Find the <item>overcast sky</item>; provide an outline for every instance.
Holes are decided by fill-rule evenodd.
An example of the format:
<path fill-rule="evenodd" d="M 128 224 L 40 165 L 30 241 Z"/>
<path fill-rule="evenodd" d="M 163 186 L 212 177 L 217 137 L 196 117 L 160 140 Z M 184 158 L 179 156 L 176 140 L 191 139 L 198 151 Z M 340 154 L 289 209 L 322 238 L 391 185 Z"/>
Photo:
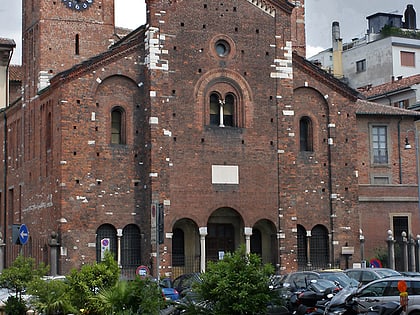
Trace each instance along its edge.
<path fill-rule="evenodd" d="M 321 50 L 331 47 L 331 26 L 333 21 L 338 21 L 340 25 L 341 36 L 344 42 L 348 42 L 353 38 L 362 36 L 366 33 L 367 25 L 366 17 L 377 12 L 403 14 L 407 4 L 413 4 L 417 14 L 417 27 L 420 28 L 420 0 L 407 0 L 407 2 L 399 0 L 305 0 L 306 12 L 307 57 L 311 56 Z M 12 64 L 20 64 L 21 54 L 21 0 L 0 0 L 0 37 L 5 38 L 11 38 L 15 40 L 17 47 L 14 53 Z M 145 23 L 145 9 L 144 0 L 115 0 L 116 10 L 116 25 L 119 26 L 133 29 Z"/>

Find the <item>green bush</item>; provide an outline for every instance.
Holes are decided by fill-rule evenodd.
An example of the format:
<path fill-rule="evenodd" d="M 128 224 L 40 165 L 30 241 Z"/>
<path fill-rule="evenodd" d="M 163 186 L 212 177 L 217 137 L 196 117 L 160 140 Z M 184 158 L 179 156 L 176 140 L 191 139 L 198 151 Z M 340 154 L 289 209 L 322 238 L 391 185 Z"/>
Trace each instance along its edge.
<path fill-rule="evenodd" d="M 209 308 L 214 315 L 234 315 L 265 314 L 267 311 L 267 306 L 272 299 L 272 293 L 269 287 L 269 278 L 274 272 L 272 265 L 263 265 L 259 256 L 252 254 L 246 254 L 244 245 L 235 252 L 226 254 L 223 260 L 214 263 L 210 262 L 205 273 L 202 274 L 202 282 L 198 284 L 195 288 L 203 301 L 206 301 L 207 315 Z"/>
<path fill-rule="evenodd" d="M 26 307 L 25 301 L 15 296 L 9 296 L 5 303 L 5 311 L 7 315 L 25 315 L 27 310 L 27 305 Z"/>
<path fill-rule="evenodd" d="M 101 314 L 96 312 L 101 306 L 96 304 L 98 301 L 92 298 L 99 292 L 115 286 L 119 278 L 120 271 L 117 263 L 114 259 L 111 253 L 107 252 L 105 254 L 104 260 L 98 263 L 87 264 L 82 266 L 80 270 L 73 269 L 67 277 L 71 301 L 72 305 L 77 309 L 82 310 L 91 314 Z"/>
<path fill-rule="evenodd" d="M 32 307 L 36 309 L 40 313 L 47 315 L 54 315 L 75 313 L 76 311 L 71 302 L 68 283 L 61 280 L 52 280 L 48 281 L 38 278 L 31 282 L 28 287 L 28 292 L 31 296 L 30 300 Z"/>

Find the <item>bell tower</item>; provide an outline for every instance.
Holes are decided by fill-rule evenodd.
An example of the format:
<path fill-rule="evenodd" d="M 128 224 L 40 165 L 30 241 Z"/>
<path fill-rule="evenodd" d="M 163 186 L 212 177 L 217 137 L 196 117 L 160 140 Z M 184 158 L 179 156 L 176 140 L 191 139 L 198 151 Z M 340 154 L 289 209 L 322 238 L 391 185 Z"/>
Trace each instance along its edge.
<path fill-rule="evenodd" d="M 295 7 L 293 10 L 291 17 L 291 36 L 293 44 L 293 50 L 298 52 L 299 55 L 306 57 L 306 47 L 305 24 L 305 7 L 304 0 L 294 0 L 290 1 Z"/>
<path fill-rule="evenodd" d="M 111 43 L 115 32 L 114 13 L 114 0 L 22 0 L 22 31 L 23 45 L 22 64 L 24 68 L 24 102 L 34 97 L 36 93 L 49 85 L 49 79 L 56 74 L 106 50 Z"/>

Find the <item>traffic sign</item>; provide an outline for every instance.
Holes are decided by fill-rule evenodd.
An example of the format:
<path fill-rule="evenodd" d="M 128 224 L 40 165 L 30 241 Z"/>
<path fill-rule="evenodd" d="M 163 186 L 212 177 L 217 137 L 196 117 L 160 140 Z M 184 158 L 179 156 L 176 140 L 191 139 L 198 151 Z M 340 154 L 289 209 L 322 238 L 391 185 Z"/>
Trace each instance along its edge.
<path fill-rule="evenodd" d="M 140 277 L 144 278 L 149 275 L 149 270 L 147 266 L 142 265 L 138 267 L 137 267 L 136 271 L 136 275 L 140 276 Z"/>
<path fill-rule="evenodd" d="M 28 241 L 29 237 L 29 232 L 27 226 L 24 224 L 22 224 L 19 228 L 19 240 L 21 245 L 25 245 Z"/>

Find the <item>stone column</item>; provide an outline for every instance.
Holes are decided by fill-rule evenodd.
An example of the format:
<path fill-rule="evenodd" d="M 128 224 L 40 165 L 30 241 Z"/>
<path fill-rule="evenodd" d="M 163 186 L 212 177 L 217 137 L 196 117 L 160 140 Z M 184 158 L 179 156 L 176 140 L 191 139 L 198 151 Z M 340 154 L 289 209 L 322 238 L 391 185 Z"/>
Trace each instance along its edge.
<path fill-rule="evenodd" d="M 244 227 L 245 243 L 246 254 L 250 254 L 251 250 L 250 242 L 250 238 L 252 234 L 252 228 L 250 227 Z"/>
<path fill-rule="evenodd" d="M 394 246 L 395 242 L 393 236 L 393 234 L 391 230 L 389 230 L 387 231 L 388 237 L 387 235 L 388 253 L 388 260 L 389 268 L 394 269 L 395 269 L 395 257 Z"/>
<path fill-rule="evenodd" d="M 121 240 L 123 233 L 122 234 L 122 229 L 117 229 L 117 259 L 118 267 L 121 268 L 122 268 L 121 259 Z"/>
<path fill-rule="evenodd" d="M 311 267 L 311 263 L 310 246 L 311 232 L 310 230 L 306 232 L 307 246 L 306 250 L 307 252 L 307 266 L 310 267 Z"/>
<path fill-rule="evenodd" d="M 415 255 L 415 241 L 412 236 L 411 234 L 410 237 L 409 241 L 410 249 L 410 267 L 409 265 L 410 271 L 415 272 L 416 268 Z"/>
<path fill-rule="evenodd" d="M 50 250 L 50 258 L 51 262 L 50 267 L 50 275 L 53 276 L 57 276 L 58 272 L 58 247 L 59 249 L 58 237 L 57 233 L 53 231 L 51 234 L 51 238 L 49 242 Z"/>
<path fill-rule="evenodd" d="M 199 228 L 200 238 L 200 272 L 205 272 L 206 266 L 206 245 L 205 238 L 207 235 L 207 227 L 201 227 Z"/>
<path fill-rule="evenodd" d="M 402 238 L 403 252 L 403 263 L 404 261 L 403 271 L 408 271 L 408 243 L 407 234 L 404 230 L 401 234 Z"/>

